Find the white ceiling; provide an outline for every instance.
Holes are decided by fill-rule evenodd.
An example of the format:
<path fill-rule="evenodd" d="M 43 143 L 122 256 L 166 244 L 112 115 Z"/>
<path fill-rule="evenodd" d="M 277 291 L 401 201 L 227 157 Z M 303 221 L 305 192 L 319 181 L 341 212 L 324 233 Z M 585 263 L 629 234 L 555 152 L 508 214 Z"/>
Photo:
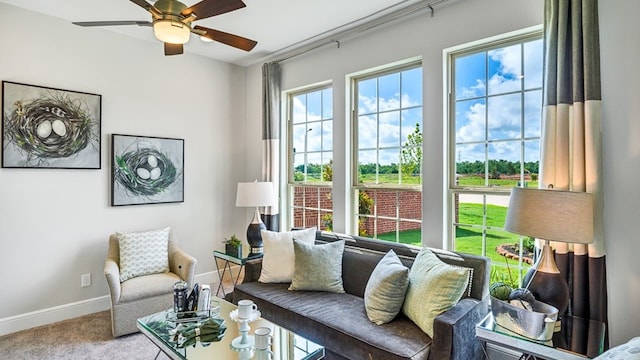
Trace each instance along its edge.
<path fill-rule="evenodd" d="M 245 66 L 262 61 L 275 53 L 279 54 L 299 45 L 304 45 L 372 19 L 423 1 L 417 0 L 244 0 L 246 7 L 232 12 L 201 20 L 195 20 L 195 24 L 238 35 L 257 41 L 258 45 L 249 53 L 217 42 L 206 43 L 191 35 L 190 43 L 185 44 L 184 51 L 194 53 L 227 62 Z M 0 0 L 0 2 L 63 19 L 72 22 L 81 21 L 134 20 L 151 21 L 151 15 L 142 8 L 128 0 Z M 134 26 L 118 26 L 82 28 L 83 31 L 111 31 L 143 40 L 158 43 L 160 57 L 162 44 L 154 38 L 152 28 Z M 186 6 L 194 5 L 198 0 L 183 0 Z"/>

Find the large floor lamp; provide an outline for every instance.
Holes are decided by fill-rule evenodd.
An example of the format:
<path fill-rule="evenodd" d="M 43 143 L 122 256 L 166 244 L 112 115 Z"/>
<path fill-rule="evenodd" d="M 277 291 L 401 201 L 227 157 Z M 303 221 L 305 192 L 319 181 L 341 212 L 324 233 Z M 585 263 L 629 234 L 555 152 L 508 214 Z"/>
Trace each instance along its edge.
<path fill-rule="evenodd" d="M 534 266 L 529 269 L 523 280 L 522 286 L 529 289 L 538 301 L 544 302 L 557 308 L 560 316 L 564 314 L 568 306 L 569 300 L 569 290 L 565 278 L 561 275 L 554 258 L 554 253 L 548 241 L 554 241 L 585 244 L 593 242 L 593 201 L 591 193 L 543 189 L 513 188 L 511 194 L 505 222 L 505 230 L 522 235 L 545 240 L 545 244 Z"/>
<path fill-rule="evenodd" d="M 267 229 L 261 218 L 259 211 L 259 206 L 271 206 L 275 205 L 275 198 L 272 182 L 255 182 L 239 182 L 237 188 L 236 207 L 255 207 L 254 217 L 248 227 L 246 234 L 248 243 L 251 249 L 251 254 L 258 254 L 263 252 L 263 244 L 260 230 Z"/>

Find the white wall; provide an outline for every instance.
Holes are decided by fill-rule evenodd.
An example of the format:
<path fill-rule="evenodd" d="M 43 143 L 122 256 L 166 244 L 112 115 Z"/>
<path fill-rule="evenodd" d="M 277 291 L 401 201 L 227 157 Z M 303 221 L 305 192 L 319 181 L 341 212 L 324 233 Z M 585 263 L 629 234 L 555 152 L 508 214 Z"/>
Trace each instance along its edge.
<path fill-rule="evenodd" d="M 334 94 L 334 109 L 345 108 L 346 88 L 345 75 L 378 66 L 418 56 L 423 58 L 424 76 L 424 135 L 425 173 L 423 191 L 423 242 L 428 246 L 442 247 L 443 219 L 442 208 L 443 168 L 443 74 L 442 51 L 446 48 L 542 23 L 543 2 L 526 0 L 460 0 L 436 9 L 435 17 L 431 19 L 427 13 L 349 40 L 341 41 L 340 47 L 330 46 L 283 62 L 283 89 L 289 89 L 329 80 L 333 82 Z M 640 51 L 636 37 L 640 29 L 634 18 L 640 11 L 640 4 L 635 0 L 601 1 L 601 18 L 604 115 L 603 137 L 605 175 L 605 231 L 607 236 L 610 328 L 611 345 L 619 344 L 640 333 L 640 318 L 628 316 L 640 301 L 640 262 L 636 259 L 640 247 L 636 238 L 638 232 L 635 219 L 640 201 L 639 191 L 632 191 L 640 178 L 639 162 L 640 152 L 640 122 L 635 118 L 639 112 L 639 90 L 640 74 L 633 69 L 640 61 Z M 259 65 L 247 71 L 247 127 L 258 126 L 261 82 Z M 345 145 L 347 116 L 343 112 L 336 110 L 334 114 L 334 173 L 347 171 L 343 155 L 350 150 Z M 348 185 L 334 180 L 334 204 L 344 199 Z M 335 231 L 343 231 L 345 226 L 336 220 L 344 217 L 344 209 L 337 207 L 334 219 Z M 259 164 L 259 157 L 250 156 L 247 162 Z"/>
<path fill-rule="evenodd" d="M 640 46 L 637 38 L 640 33 L 640 24 L 637 20 L 637 16 L 640 12 L 640 2 L 633 0 L 601 1 L 599 2 L 602 82 L 603 112 L 604 207 L 607 260 L 607 273 L 610 326 L 610 334 L 613 345 L 625 342 L 632 337 L 640 335 L 640 317 L 635 314 L 640 302 L 640 248 L 638 218 L 640 211 L 640 191 L 637 190 L 640 179 L 640 75 L 637 68 L 640 63 Z"/>
<path fill-rule="evenodd" d="M 244 164 L 246 148 L 242 141 L 231 141 L 241 136 L 245 114 L 245 70 L 240 67 L 189 54 L 172 57 L 164 57 L 161 43 L 137 41 L 96 28 L 81 28 L 62 20 L 0 4 L 0 79 L 31 84 L 102 94 L 102 169 L 93 170 L 0 169 L 0 316 L 0 335 L 28 323 L 30 318 L 47 318 L 46 313 L 76 307 L 66 314 L 77 315 L 77 309 L 89 311 L 108 307 L 107 288 L 103 273 L 108 235 L 116 231 L 131 231 L 170 226 L 176 230 L 181 246 L 198 259 L 197 273 L 211 275 L 215 268 L 211 253 L 214 248 L 222 248 L 221 240 L 233 233 L 243 234 L 251 214 L 235 207 L 235 190 L 237 181 L 246 181 Z M 110 207 L 110 136 L 114 133 L 181 138 L 185 140 L 185 203 Z M 79 287 L 82 273 L 92 273 L 93 285 L 86 288 Z"/>

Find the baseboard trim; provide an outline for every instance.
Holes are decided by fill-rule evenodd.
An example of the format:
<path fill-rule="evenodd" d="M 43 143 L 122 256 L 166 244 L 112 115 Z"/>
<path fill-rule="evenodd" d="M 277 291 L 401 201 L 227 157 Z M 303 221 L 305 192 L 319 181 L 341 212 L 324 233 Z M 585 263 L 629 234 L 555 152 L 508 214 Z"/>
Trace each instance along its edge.
<path fill-rule="evenodd" d="M 22 314 L 0 319 L 0 336 L 15 332 L 56 322 L 76 317 L 110 309 L 110 299 L 108 295 L 91 299 L 76 302 Z"/>
<path fill-rule="evenodd" d="M 214 270 L 214 271 L 209 272 L 195 275 L 194 280 L 196 283 L 203 284 L 207 284 L 218 283 L 219 281 L 218 272 Z"/>
<path fill-rule="evenodd" d="M 0 319 L 0 336 L 69 319 L 85 315 L 110 309 L 110 299 L 109 295 L 99 297 L 85 300 L 17 315 Z M 210 284 L 215 282 L 219 282 L 218 271 L 206 272 L 195 276 L 195 281 L 201 284 Z"/>

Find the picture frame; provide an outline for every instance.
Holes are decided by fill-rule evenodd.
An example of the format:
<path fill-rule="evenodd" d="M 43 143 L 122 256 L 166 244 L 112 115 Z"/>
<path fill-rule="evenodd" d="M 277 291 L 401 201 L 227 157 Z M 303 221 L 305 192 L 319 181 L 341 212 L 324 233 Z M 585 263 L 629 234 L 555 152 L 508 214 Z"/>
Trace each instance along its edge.
<path fill-rule="evenodd" d="M 112 169 L 111 184 L 112 188 L 111 205 L 118 206 L 184 202 L 184 139 L 117 134 L 111 134 L 112 142 L 111 161 Z"/>
<path fill-rule="evenodd" d="M 96 94 L 21 83 L 2 80 L 2 168 L 100 169 L 101 165 L 101 95 Z"/>

